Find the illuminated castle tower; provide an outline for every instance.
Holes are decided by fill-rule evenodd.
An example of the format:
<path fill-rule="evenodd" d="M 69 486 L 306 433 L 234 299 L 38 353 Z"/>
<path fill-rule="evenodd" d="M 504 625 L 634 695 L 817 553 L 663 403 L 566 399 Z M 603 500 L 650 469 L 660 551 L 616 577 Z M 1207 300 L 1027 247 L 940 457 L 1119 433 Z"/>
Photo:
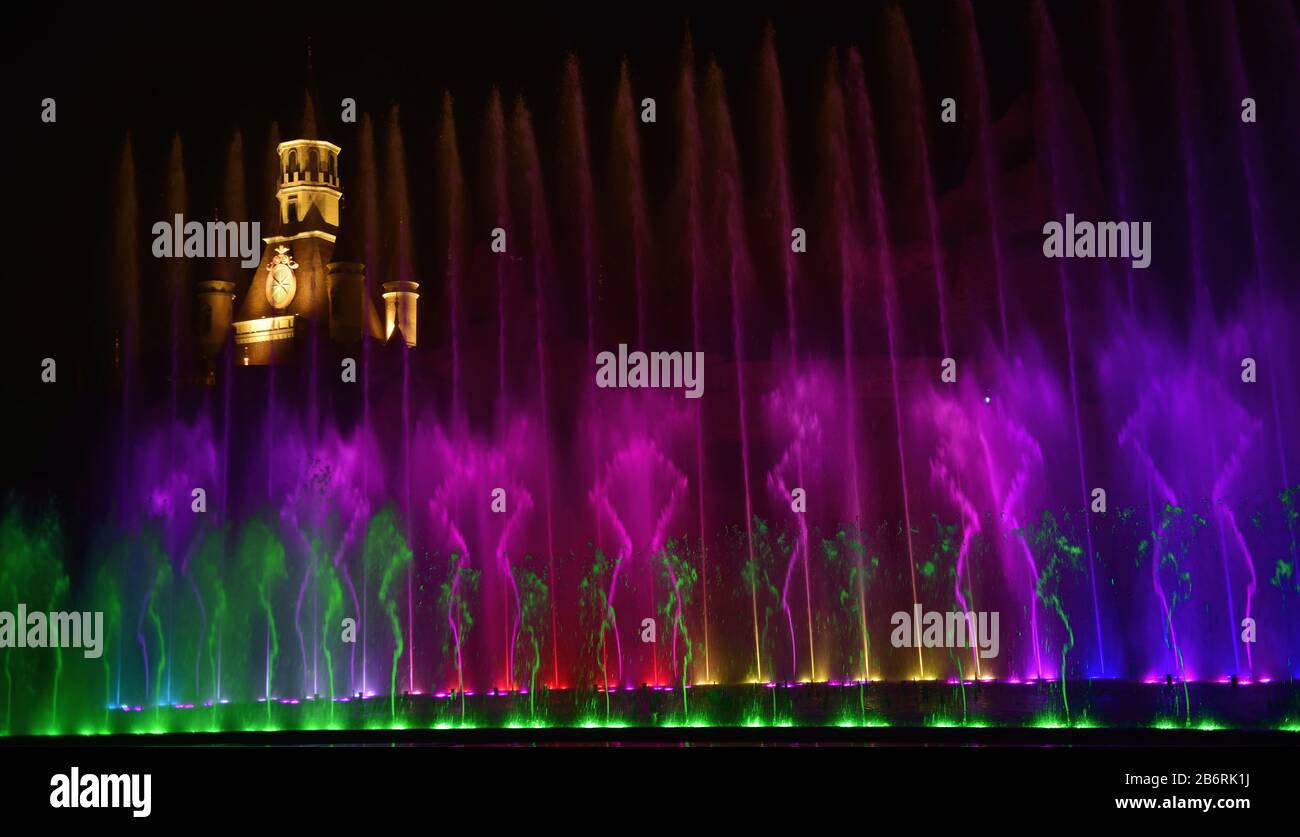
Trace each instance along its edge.
<path fill-rule="evenodd" d="M 341 232 L 335 244 L 327 270 L 330 323 L 329 331 L 331 340 L 342 343 L 356 343 L 361 340 L 364 332 L 368 330 L 371 337 L 381 338 L 379 321 L 367 287 L 364 251 L 360 241 L 360 224 L 352 223 Z"/>
<path fill-rule="evenodd" d="M 367 289 L 363 259 L 354 239 L 359 230 L 350 229 L 340 242 L 341 187 L 338 164 L 341 147 L 318 137 L 310 96 L 305 105 L 301 138 L 280 143 L 276 150 L 280 164 L 276 194 L 279 218 L 267 219 L 265 245 L 259 265 L 244 290 L 238 304 L 238 319 L 233 322 L 236 364 L 257 365 L 287 361 L 311 325 L 327 326 L 331 341 L 356 344 L 367 331 L 374 339 L 385 340 L 393 329 L 383 330 L 372 296 Z M 400 308 L 410 325 L 402 330 L 409 345 L 414 345 L 415 323 L 414 283 L 395 283 L 414 287 L 398 291 L 412 298 Z M 205 303 L 211 298 L 213 312 L 219 311 L 214 298 L 226 291 L 207 281 L 199 291 Z"/>
<path fill-rule="evenodd" d="M 214 279 L 198 283 L 199 313 L 198 338 L 202 357 L 209 359 L 216 357 L 223 347 L 232 324 L 236 282 L 220 279 Z"/>
<path fill-rule="evenodd" d="M 417 336 L 417 317 L 418 283 L 411 281 L 388 281 L 383 284 L 385 305 L 385 340 L 392 339 L 395 333 L 399 332 L 408 347 L 415 347 Z"/>

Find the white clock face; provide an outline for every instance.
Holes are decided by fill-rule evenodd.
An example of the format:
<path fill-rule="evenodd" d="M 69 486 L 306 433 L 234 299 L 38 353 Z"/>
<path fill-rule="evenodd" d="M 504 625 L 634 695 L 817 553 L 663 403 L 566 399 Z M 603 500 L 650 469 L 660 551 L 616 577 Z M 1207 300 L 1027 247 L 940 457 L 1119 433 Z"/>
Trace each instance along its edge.
<path fill-rule="evenodd" d="M 266 290 L 268 301 L 277 309 L 286 307 L 293 299 L 296 289 L 296 283 L 293 270 L 287 265 L 281 264 L 268 274 Z"/>

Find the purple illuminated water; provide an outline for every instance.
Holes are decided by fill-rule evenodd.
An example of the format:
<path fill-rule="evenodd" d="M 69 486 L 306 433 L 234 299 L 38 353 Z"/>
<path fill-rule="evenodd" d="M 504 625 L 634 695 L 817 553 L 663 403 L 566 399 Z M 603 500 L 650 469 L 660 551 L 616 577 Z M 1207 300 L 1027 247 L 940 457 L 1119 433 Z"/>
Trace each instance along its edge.
<path fill-rule="evenodd" d="M 558 116 L 493 89 L 480 101 L 448 95 L 385 113 L 379 150 L 369 116 L 344 138 L 344 221 L 361 229 L 370 296 L 387 280 L 421 282 L 419 345 L 364 339 L 357 386 L 335 382 L 341 348 L 317 324 L 297 365 L 246 369 L 230 344 L 212 367 L 219 387 L 191 383 L 181 268 L 166 267 L 168 319 L 159 326 L 140 315 L 141 270 L 125 243 L 143 228 L 132 144 L 122 151 L 117 225 L 122 384 L 102 435 L 118 498 L 73 566 L 116 579 L 125 627 L 105 658 L 115 702 L 242 701 L 303 695 L 718 682 L 940 678 L 1284 678 L 1294 674 L 1300 643 L 1295 556 L 1294 427 L 1300 395 L 1284 364 L 1295 355 L 1296 286 L 1276 235 L 1282 198 L 1268 183 L 1278 149 L 1236 126 L 1213 144 L 1195 107 L 1207 73 L 1178 26 L 1162 95 L 1181 127 L 1160 171 L 1176 185 L 1156 192 L 1140 166 L 1138 95 L 1114 59 L 1084 102 L 1046 7 L 1032 3 L 1018 38 L 1032 82 L 1012 98 L 994 96 L 974 12 L 959 3 L 960 73 L 974 96 L 951 131 L 929 115 L 943 94 L 899 11 L 885 15 L 886 50 L 842 49 L 797 92 L 783 75 L 778 32 L 762 34 L 749 70 L 727 73 L 686 46 L 652 124 L 642 121 L 642 80 L 628 62 L 593 96 L 574 57 L 558 73 Z M 1043 259 L 1041 225 L 1068 212 L 1116 220 L 1146 211 L 1155 222 L 1153 267 Z M 704 394 L 595 387 L 595 354 L 617 348 L 704 353 Z M 1001 613 L 1001 655 L 893 645 L 891 616 L 924 610 Z M 238 134 L 230 144 L 221 214 L 245 213 L 244 170 L 261 171 Z M 179 137 L 171 143 L 160 206 L 186 210 L 186 164 Z M 150 327 L 167 334 L 167 382 L 146 384 L 139 344 Z M 1251 87 L 1232 25 L 1216 32 L 1235 96 Z M 1108 54 L 1120 55 L 1123 11 L 1109 5 L 1093 24 Z M 1246 220 L 1216 241 L 1213 216 L 1219 201 L 1241 203 Z M 1212 144 L 1240 180 L 1205 173 Z M 796 94 L 816 102 L 807 125 L 786 112 Z M 214 499 L 207 515 L 190 511 L 195 486 Z M 342 620 L 355 619 L 356 644 L 339 645 Z M 1242 381 L 1245 357 L 1258 360 L 1260 384 Z M 957 359 L 957 382 L 940 379 L 943 357 Z M 1231 271 L 1238 239 L 1249 245 L 1244 269 Z M 1246 619 L 1259 625 L 1257 643 L 1239 641 Z M 791 249 L 794 228 L 807 231 L 807 253 Z M 491 250 L 493 228 L 506 230 L 506 252 Z"/>

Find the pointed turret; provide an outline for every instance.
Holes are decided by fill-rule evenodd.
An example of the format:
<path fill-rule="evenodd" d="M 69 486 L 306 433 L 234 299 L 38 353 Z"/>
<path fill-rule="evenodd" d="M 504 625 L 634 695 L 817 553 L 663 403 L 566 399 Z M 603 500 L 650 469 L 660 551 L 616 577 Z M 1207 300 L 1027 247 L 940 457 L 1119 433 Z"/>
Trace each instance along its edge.
<path fill-rule="evenodd" d="M 315 97 L 310 88 L 304 91 L 304 103 L 302 108 L 300 125 L 297 137 L 301 139 L 316 140 L 324 140 L 325 138 L 320 132 L 317 124 L 316 117 Z"/>
<path fill-rule="evenodd" d="M 342 193 L 338 171 L 341 147 L 321 138 L 312 94 L 305 93 L 298 130 L 301 136 L 275 144 L 274 176 L 277 183 L 274 217 L 263 220 L 264 251 L 258 268 L 254 270 L 239 306 L 240 319 L 233 325 L 241 362 L 252 365 L 277 361 L 290 353 L 285 350 L 295 344 L 307 323 L 334 323 L 328 266 L 339 230 Z M 347 334 L 360 328 L 348 326 L 348 317 L 339 318 Z M 359 306 L 350 318 L 359 323 L 365 307 Z M 351 285 L 340 296 L 340 306 L 351 293 Z"/>

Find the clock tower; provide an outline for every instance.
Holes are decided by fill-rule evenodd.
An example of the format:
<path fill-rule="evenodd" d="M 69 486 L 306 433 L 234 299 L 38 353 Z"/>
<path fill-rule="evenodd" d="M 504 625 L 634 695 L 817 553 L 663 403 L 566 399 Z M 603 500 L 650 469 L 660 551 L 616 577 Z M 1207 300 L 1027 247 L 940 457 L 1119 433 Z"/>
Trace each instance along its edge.
<path fill-rule="evenodd" d="M 303 132 L 307 137 L 280 143 L 276 150 L 279 159 L 277 191 L 278 218 L 268 225 L 273 234 L 265 237 L 262 257 L 238 304 L 237 319 L 233 323 L 236 363 L 246 366 L 280 362 L 292 356 L 294 346 L 312 323 L 328 328 L 330 314 L 327 272 L 339 228 L 342 193 L 338 173 L 339 146 L 316 137 L 310 98 L 304 114 Z"/>
<path fill-rule="evenodd" d="M 302 137 L 277 145 L 276 216 L 263 222 L 263 229 L 268 230 L 259 264 L 232 295 L 233 282 L 207 282 L 200 289 L 200 297 L 211 314 L 204 348 L 210 355 L 220 350 L 226 335 L 232 330 L 236 365 L 255 366 L 289 361 L 308 334 L 326 335 L 334 344 L 357 345 L 366 337 L 383 342 L 398 330 L 407 346 L 415 346 L 417 284 L 413 281 L 383 283 L 387 318 L 387 332 L 373 296 L 374 279 L 367 279 L 359 227 L 355 222 L 340 233 L 342 194 L 339 175 L 339 146 L 318 137 L 310 95 L 304 109 Z"/>

